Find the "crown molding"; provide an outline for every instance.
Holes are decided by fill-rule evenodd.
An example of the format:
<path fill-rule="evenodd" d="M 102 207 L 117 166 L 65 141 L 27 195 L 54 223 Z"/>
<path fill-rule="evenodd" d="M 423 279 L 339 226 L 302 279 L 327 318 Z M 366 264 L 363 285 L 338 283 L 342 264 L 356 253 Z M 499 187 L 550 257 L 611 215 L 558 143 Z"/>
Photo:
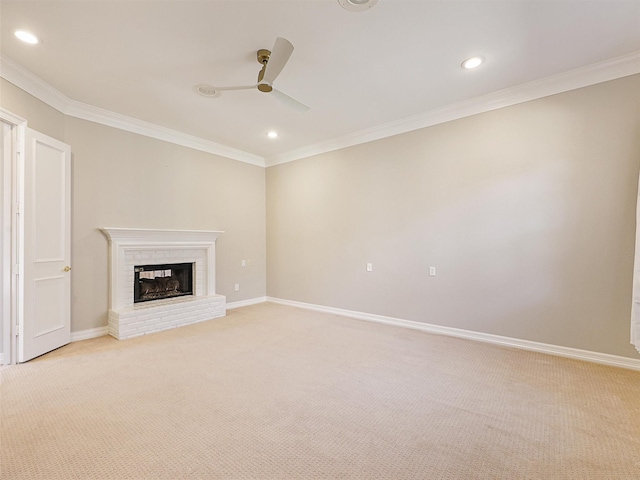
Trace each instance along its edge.
<path fill-rule="evenodd" d="M 264 158 L 247 152 L 164 127 L 107 110 L 69 99 L 65 114 L 74 117 L 108 126 L 186 147 L 258 166 L 265 167 Z"/>
<path fill-rule="evenodd" d="M 224 145 L 73 100 L 63 94 L 5 55 L 0 54 L 0 76 L 64 114 L 201 151 L 262 167 L 269 167 L 373 141 L 493 110 L 640 73 L 640 51 L 608 60 L 491 93 L 384 124 L 266 158 Z"/>
<path fill-rule="evenodd" d="M 57 110 L 65 114 L 66 107 L 69 101 L 69 98 L 10 58 L 3 54 L 0 54 L 0 77 L 1 77 Z"/>
<path fill-rule="evenodd" d="M 7 56 L 0 54 L 0 76 L 6 80 L 64 114 L 70 116 L 123 130 L 227 158 L 258 166 L 265 167 L 265 162 L 263 157 L 184 133 L 74 100 L 66 96 Z"/>
<path fill-rule="evenodd" d="M 357 145 L 466 117 L 517 104 L 623 77 L 640 73 L 640 51 L 608 60 L 494 92 L 381 125 L 349 134 L 338 138 L 293 150 L 283 154 L 266 158 L 266 166 L 269 167 Z"/>

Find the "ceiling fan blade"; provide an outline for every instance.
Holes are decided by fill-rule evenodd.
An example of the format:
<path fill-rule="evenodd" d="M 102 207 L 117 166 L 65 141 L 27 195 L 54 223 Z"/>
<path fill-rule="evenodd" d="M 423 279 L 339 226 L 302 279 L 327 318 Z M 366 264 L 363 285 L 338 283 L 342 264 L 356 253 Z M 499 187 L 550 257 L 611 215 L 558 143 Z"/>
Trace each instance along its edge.
<path fill-rule="evenodd" d="M 214 90 L 219 91 L 243 90 L 246 89 L 253 89 L 257 87 L 257 84 L 253 84 L 255 85 L 237 86 L 216 87 L 213 87 Z"/>
<path fill-rule="evenodd" d="M 310 107 L 289 96 L 282 92 L 274 88 L 272 89 L 271 95 L 275 96 L 278 100 L 290 107 L 300 112 L 304 112 L 309 111 Z"/>
<path fill-rule="evenodd" d="M 294 49 L 293 45 L 288 40 L 281 37 L 277 37 L 276 41 L 269 57 L 262 82 L 271 85 L 280 73 L 289 59 Z"/>

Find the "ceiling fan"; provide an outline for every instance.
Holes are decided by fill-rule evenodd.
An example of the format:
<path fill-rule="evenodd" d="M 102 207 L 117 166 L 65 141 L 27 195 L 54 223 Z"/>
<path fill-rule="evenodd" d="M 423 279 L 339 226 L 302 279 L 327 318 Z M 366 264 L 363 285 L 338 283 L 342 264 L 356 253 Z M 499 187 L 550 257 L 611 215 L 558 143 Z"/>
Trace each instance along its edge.
<path fill-rule="evenodd" d="M 293 45 L 288 40 L 278 36 L 271 51 L 264 49 L 257 50 L 257 61 L 263 65 L 258 74 L 257 83 L 250 85 L 236 86 L 214 87 L 202 84 L 196 86 L 196 90 L 202 95 L 211 97 L 218 96 L 224 91 L 243 90 L 256 88 L 263 93 L 270 93 L 283 103 L 296 110 L 303 112 L 307 111 L 311 108 L 273 87 L 273 83 L 281 72 L 289 59 L 294 49 Z"/>

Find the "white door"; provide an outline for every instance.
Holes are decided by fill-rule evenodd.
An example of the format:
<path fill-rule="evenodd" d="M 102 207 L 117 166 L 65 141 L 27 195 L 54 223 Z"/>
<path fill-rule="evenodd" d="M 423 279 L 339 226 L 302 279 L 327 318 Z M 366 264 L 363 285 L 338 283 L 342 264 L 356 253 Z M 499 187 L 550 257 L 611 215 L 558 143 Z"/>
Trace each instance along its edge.
<path fill-rule="evenodd" d="M 23 292 L 23 304 L 18 341 L 18 362 L 24 362 L 70 342 L 70 146 L 27 128 L 25 146 L 24 173 L 24 206 L 21 213 L 24 217 Z"/>

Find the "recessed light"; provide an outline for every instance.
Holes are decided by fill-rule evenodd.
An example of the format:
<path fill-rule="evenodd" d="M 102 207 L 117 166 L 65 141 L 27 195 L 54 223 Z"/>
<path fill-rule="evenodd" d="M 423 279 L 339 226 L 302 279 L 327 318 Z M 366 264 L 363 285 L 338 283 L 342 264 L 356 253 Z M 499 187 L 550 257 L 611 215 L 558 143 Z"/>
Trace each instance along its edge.
<path fill-rule="evenodd" d="M 378 0 L 338 0 L 338 3 L 345 9 L 349 11 L 362 11 L 371 8 L 377 4 Z"/>
<path fill-rule="evenodd" d="M 278 133 L 275 131 L 269 131 L 267 134 L 268 137 L 272 139 L 274 139 L 278 137 Z"/>
<path fill-rule="evenodd" d="M 26 43 L 33 44 L 38 44 L 39 42 L 39 38 L 33 34 L 27 31 L 22 30 L 19 30 L 15 31 L 15 36 L 22 41 Z"/>
<path fill-rule="evenodd" d="M 481 65 L 484 61 L 484 57 L 480 56 L 475 56 L 467 59 L 462 62 L 461 67 L 464 69 L 472 69 L 476 68 Z"/>

